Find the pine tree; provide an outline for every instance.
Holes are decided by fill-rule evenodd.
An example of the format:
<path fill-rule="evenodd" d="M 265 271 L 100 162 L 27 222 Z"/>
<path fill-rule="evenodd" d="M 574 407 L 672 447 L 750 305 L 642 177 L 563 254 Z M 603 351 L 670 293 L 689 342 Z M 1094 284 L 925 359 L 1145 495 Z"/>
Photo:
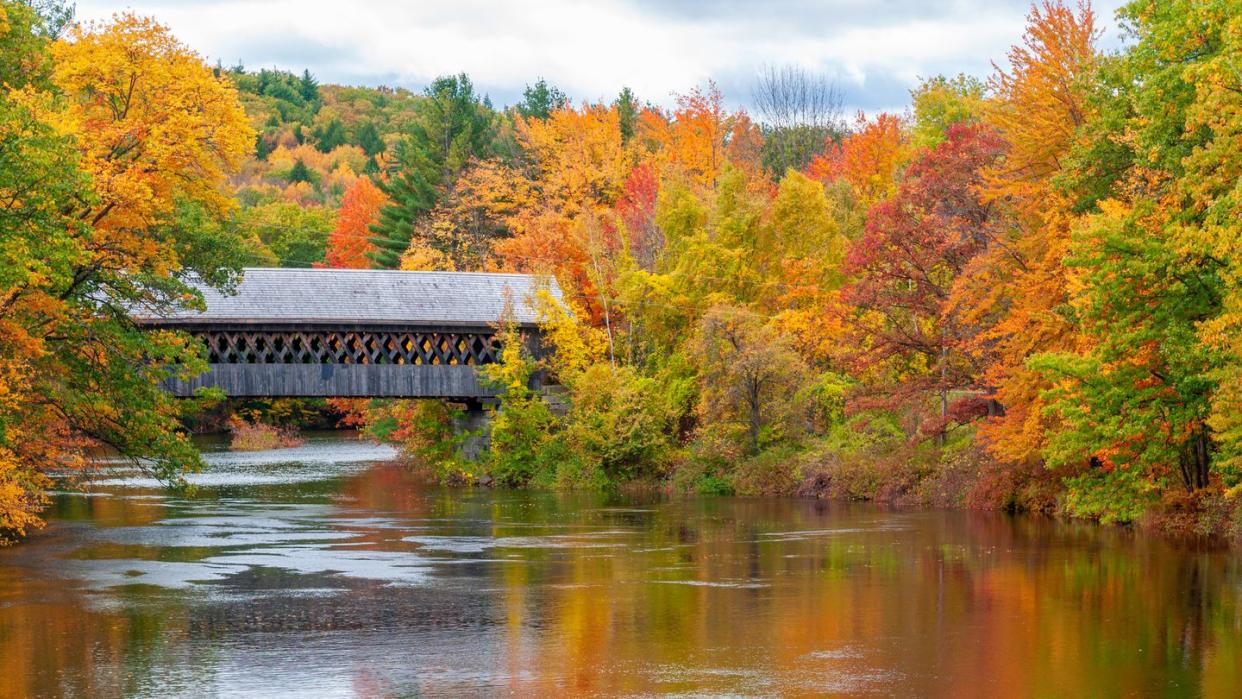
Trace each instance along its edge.
<path fill-rule="evenodd" d="M 318 81 L 310 74 L 309 70 L 305 70 L 298 82 L 297 89 L 303 100 L 309 103 L 319 99 Z"/>
<path fill-rule="evenodd" d="M 381 210 L 378 222 L 372 228 L 376 250 L 372 258 L 379 268 L 395 268 L 413 236 L 417 223 L 433 209 L 459 173 L 472 159 L 487 157 L 491 152 L 495 135 L 494 114 L 489 101 L 476 95 L 468 76 L 462 75 L 437 78 L 425 91 L 426 99 L 419 102 L 408 134 L 397 144 L 387 178 L 380 186 L 391 202 Z M 443 242 L 428 241 L 429 245 L 447 253 Z"/>
<path fill-rule="evenodd" d="M 410 139 L 404 139 L 396 144 L 388 179 L 380 184 L 390 203 L 381 209 L 376 223 L 370 227 L 375 235 L 369 240 L 376 248 L 368 253 L 377 268 L 394 269 L 398 267 L 401 256 L 409 245 L 417 221 L 433 209 L 439 197 L 435 184 L 428 176 L 436 171 L 426 156 Z"/>
<path fill-rule="evenodd" d="M 614 103 L 618 111 L 619 121 L 619 127 L 623 144 L 628 142 L 630 138 L 634 135 L 637 119 L 638 105 L 633 93 L 629 87 L 624 87 L 619 94 L 617 99 Z"/>
<path fill-rule="evenodd" d="M 568 99 L 564 93 L 555 87 L 548 84 L 543 78 L 539 78 L 533 86 L 527 86 L 523 92 L 524 100 L 517 105 L 518 112 L 525 118 L 534 118 L 546 120 L 554 110 L 564 107 L 568 104 Z"/>
<path fill-rule="evenodd" d="M 257 134 L 255 140 L 255 158 L 263 162 L 271 152 L 272 148 L 265 139 L 263 134 Z"/>
<path fill-rule="evenodd" d="M 298 159 L 290 170 L 288 177 L 290 183 L 306 182 L 311 183 L 313 179 L 312 173 L 302 160 Z"/>
<path fill-rule="evenodd" d="M 330 152 L 337 147 L 343 145 L 347 142 L 347 134 L 344 126 L 339 119 L 333 119 L 322 127 L 318 127 L 314 130 L 314 134 L 317 140 L 316 148 L 322 152 L 326 153 Z"/>
<path fill-rule="evenodd" d="M 361 147 L 366 155 L 372 158 L 381 153 L 386 149 L 386 145 L 375 124 L 370 121 L 366 121 L 356 128 L 354 138 L 355 142 Z"/>

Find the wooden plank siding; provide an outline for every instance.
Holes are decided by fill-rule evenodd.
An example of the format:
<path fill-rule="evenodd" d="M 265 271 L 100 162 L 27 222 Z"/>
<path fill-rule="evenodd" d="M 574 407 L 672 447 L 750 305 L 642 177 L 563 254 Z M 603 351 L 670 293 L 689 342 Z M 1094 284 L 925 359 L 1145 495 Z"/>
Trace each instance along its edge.
<path fill-rule="evenodd" d="M 168 379 L 163 386 L 177 397 L 191 397 L 199 387 L 219 386 L 230 397 L 345 397 L 438 398 L 462 400 L 495 397 L 496 390 L 484 386 L 474 366 L 456 365 L 288 364 L 212 364 L 207 373 L 188 381 Z"/>

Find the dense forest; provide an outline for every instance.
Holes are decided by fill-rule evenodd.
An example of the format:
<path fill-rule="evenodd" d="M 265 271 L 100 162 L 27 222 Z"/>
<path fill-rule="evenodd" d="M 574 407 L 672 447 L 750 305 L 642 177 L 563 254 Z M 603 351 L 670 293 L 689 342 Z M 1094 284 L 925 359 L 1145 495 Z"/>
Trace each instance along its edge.
<path fill-rule="evenodd" d="M 101 24 L 79 24 L 58 4 L 3 1 L 0 10 L 0 526 L 12 538 L 37 525 L 52 473 L 90 470 L 89 447 L 104 444 L 172 482 L 201 463 L 185 427 L 220 409 L 283 425 L 323 414 L 399 444 L 410 461 L 444 482 L 596 490 L 636 483 L 680 492 L 801 495 L 955 507 L 1024 509 L 1117 522 L 1143 522 L 1198 535 L 1242 534 L 1242 151 L 1242 14 L 1233 0 L 1135 0 L 1120 10 L 1124 48 L 1103 53 L 1092 9 L 1049 1 L 1032 8 L 1025 31 L 991 76 L 937 76 L 921 81 L 904 112 L 845 115 L 834 84 L 799 68 L 767 68 L 756 77 L 751 113 L 729 110 L 713 83 L 691 88 L 666 109 L 623 89 L 613 101 L 577 103 L 540 78 L 517 106 L 498 108 L 463 75 L 441 77 L 420 91 L 321 85 L 312 74 L 210 65 L 155 20 L 124 13 Z M 504 390 L 486 459 L 459 459 L 454 406 L 437 402 L 223 403 L 217 394 L 178 404 L 155 387 L 170 372 L 192 375 L 204 369 L 204 350 L 183 334 L 135 329 L 127 311 L 195 301 L 190 274 L 227 289 L 244 265 L 514 271 L 555 275 L 569 308 L 538 297 L 553 355 L 537 363 L 511 341 L 487 377 Z M 545 371 L 565 392 L 553 397 L 526 388 L 532 371 Z"/>

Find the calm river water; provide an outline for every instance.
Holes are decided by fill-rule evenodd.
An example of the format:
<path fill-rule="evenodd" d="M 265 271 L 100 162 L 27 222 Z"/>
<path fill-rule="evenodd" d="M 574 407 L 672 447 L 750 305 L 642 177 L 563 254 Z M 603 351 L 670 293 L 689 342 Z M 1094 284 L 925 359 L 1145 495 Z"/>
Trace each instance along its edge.
<path fill-rule="evenodd" d="M 952 512 L 907 512 L 808 501 L 724 498 L 664 499 L 431 489 L 388 464 L 388 449 L 324 434 L 295 449 L 245 454 L 212 451 L 194 498 L 170 494 L 145 479 L 119 474 L 96 483 L 84 494 L 58 494 L 49 527 L 22 546 L 0 551 L 0 697 L 167 697 L 559 695 L 922 696 L 1242 696 L 1242 559 L 1225 551 L 1192 549 L 1118 530 L 1029 518 Z"/>

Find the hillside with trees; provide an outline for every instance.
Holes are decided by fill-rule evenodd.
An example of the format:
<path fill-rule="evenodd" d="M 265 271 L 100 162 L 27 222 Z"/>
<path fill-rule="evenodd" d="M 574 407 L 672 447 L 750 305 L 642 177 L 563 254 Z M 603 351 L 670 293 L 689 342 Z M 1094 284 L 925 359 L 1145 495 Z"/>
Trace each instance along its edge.
<path fill-rule="evenodd" d="M 466 462 L 454 452 L 453 407 L 435 403 L 339 402 L 334 407 L 444 482 L 598 490 L 637 483 L 679 492 L 800 495 L 954 507 L 1031 510 L 1117 522 L 1153 521 L 1180 532 L 1242 535 L 1242 391 L 1242 237 L 1238 183 L 1242 181 L 1242 16 L 1229 1 L 1133 0 L 1119 12 L 1128 35 L 1123 49 L 1103 53 L 1092 9 L 1049 1 L 1033 7 L 1024 33 L 993 75 L 925 78 L 902 113 L 844 115 L 835 85 L 798 68 L 766 68 L 755 81 L 753 114 L 728 109 L 714 83 L 691 88 L 665 108 L 623 89 L 612 101 L 576 102 L 542 79 L 532 82 L 517 106 L 498 108 L 464 74 L 440 77 L 419 91 L 322 85 L 308 72 L 211 68 L 154 21 L 126 14 L 101 25 L 59 27 L 20 2 L 0 4 L 0 219 L 0 526 L 16 533 L 36 523 L 50 463 L 84 469 L 83 444 L 107 443 L 129 456 L 154 458 L 167 478 L 197 462 L 174 403 L 154 388 L 162 367 L 201 368 L 202 350 L 175 333 L 141 334 L 124 318 L 127 303 L 162 304 L 189 293 L 182 281 L 193 271 L 224 287 L 242 265 L 513 271 L 554 275 L 570 307 L 537 297 L 554 356 L 540 365 L 511 342 L 488 375 L 507 390 L 492 428 L 490 457 Z M 522 379 L 540 369 L 565 389 L 568 408 L 556 411 Z M 193 89 L 211 97 L 201 110 L 184 111 L 172 97 Z M 142 75 L 140 95 L 123 96 L 121 76 Z M 122 97 L 154 108 L 131 112 L 104 108 Z M 131 183 L 137 172 L 156 172 L 155 182 Z"/>

